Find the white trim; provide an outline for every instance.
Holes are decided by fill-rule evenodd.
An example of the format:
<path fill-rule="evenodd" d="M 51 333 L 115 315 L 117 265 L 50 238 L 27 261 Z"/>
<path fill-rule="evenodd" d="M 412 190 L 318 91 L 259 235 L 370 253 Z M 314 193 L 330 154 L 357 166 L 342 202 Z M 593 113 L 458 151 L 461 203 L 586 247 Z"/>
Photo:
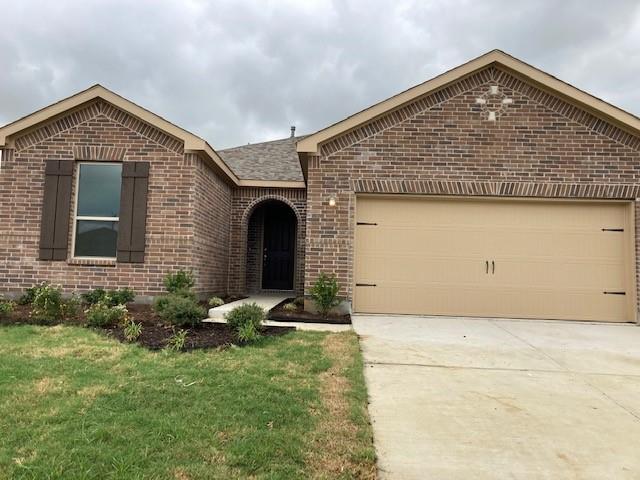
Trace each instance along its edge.
<path fill-rule="evenodd" d="M 77 167 L 75 171 L 76 178 L 75 179 L 74 205 L 73 218 L 73 223 L 71 243 L 71 260 L 93 260 L 112 261 L 117 259 L 117 257 L 77 256 L 75 254 L 77 227 L 78 221 L 102 221 L 119 223 L 119 216 L 115 217 L 83 216 L 78 214 L 78 207 L 79 185 L 81 166 L 86 164 L 93 165 L 118 165 L 122 166 L 122 162 L 109 162 L 84 161 L 80 162 L 76 162 Z M 121 189 L 122 187 L 122 180 L 121 182 Z"/>

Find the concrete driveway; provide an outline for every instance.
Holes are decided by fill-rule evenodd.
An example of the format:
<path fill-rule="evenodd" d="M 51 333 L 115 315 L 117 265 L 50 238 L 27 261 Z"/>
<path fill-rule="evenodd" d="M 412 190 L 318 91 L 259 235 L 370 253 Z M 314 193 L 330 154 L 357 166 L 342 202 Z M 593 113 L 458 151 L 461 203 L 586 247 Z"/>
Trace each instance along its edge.
<path fill-rule="evenodd" d="M 438 317 L 376 316 L 355 315 L 353 319 L 354 328 L 361 337 L 366 365 L 365 371 L 381 479 L 466 479 L 640 479 L 640 328 L 632 325 L 523 320 L 471 319 Z"/>

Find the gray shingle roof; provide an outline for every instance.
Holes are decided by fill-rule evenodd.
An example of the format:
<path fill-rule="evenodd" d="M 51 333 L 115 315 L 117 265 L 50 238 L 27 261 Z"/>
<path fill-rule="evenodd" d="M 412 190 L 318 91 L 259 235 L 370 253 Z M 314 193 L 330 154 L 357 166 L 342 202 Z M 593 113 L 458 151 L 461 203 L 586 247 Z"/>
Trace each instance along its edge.
<path fill-rule="evenodd" d="M 240 179 L 253 180 L 268 180 L 303 181 L 303 177 L 296 148 L 296 142 L 304 137 L 289 138 L 266 142 L 247 145 L 216 151 Z"/>

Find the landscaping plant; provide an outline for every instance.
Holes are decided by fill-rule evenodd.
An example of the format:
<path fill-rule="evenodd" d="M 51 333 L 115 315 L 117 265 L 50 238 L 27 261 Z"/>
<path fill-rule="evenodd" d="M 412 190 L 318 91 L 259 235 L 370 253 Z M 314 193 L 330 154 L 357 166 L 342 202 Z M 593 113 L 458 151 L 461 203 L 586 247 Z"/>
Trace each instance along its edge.
<path fill-rule="evenodd" d="M 4 318 L 6 317 L 11 313 L 12 313 L 15 308 L 15 303 L 12 301 L 8 300 L 1 296 L 0 297 L 0 318 Z"/>
<path fill-rule="evenodd" d="M 18 304 L 23 305 L 28 305 L 32 304 L 36 292 L 38 287 L 34 286 L 26 289 L 24 294 L 18 299 Z"/>
<path fill-rule="evenodd" d="M 129 342 L 132 342 L 138 339 L 142 332 L 142 323 L 137 323 L 132 319 L 130 318 L 126 320 L 125 325 L 123 331 L 125 339 Z"/>
<path fill-rule="evenodd" d="M 49 324 L 64 320 L 69 318 L 77 313 L 78 299 L 74 296 L 66 300 L 62 298 L 62 288 L 58 286 L 53 286 L 46 282 L 34 287 L 34 293 L 32 303 L 31 318 L 40 323 Z"/>
<path fill-rule="evenodd" d="M 292 302 L 288 302 L 283 305 L 283 310 L 289 312 L 293 312 L 297 311 L 299 307 L 298 306 L 296 303 Z"/>
<path fill-rule="evenodd" d="M 256 340 L 261 336 L 260 329 L 266 316 L 265 311 L 255 303 L 240 305 L 224 315 L 227 323 L 235 332 L 241 342 L 248 343 Z"/>
<path fill-rule="evenodd" d="M 107 291 L 102 288 L 96 288 L 81 295 L 84 302 L 90 305 L 96 304 L 100 302 L 109 304 L 111 306 L 120 305 L 124 305 L 131 302 L 135 299 L 135 294 L 133 290 L 129 288 L 125 288 Z"/>
<path fill-rule="evenodd" d="M 226 303 L 220 298 L 215 296 L 210 298 L 208 303 L 210 307 L 214 308 L 217 307 L 224 305 Z"/>
<path fill-rule="evenodd" d="M 183 296 L 179 294 L 170 294 L 157 298 L 154 304 L 154 309 L 162 319 L 176 326 L 195 326 L 206 317 L 206 310 L 193 298 L 187 296 Z"/>
<path fill-rule="evenodd" d="M 338 305 L 340 302 L 338 295 L 340 287 L 334 274 L 329 276 L 322 272 L 314 284 L 311 290 L 311 296 L 318 311 L 322 316 L 326 318 L 330 310 Z"/>
<path fill-rule="evenodd" d="M 164 279 L 164 286 L 169 293 L 178 294 L 189 293 L 195 284 L 195 281 L 192 272 L 185 270 L 179 270 L 177 271 L 166 275 Z"/>
<path fill-rule="evenodd" d="M 182 329 L 174 333 L 167 343 L 167 349 L 174 351 L 179 351 L 183 350 L 186 342 L 187 331 Z"/>
<path fill-rule="evenodd" d="M 118 305 L 112 306 L 107 302 L 101 301 L 90 306 L 85 312 L 88 326 L 102 328 L 124 322 L 128 316 L 128 311 L 125 305 Z"/>

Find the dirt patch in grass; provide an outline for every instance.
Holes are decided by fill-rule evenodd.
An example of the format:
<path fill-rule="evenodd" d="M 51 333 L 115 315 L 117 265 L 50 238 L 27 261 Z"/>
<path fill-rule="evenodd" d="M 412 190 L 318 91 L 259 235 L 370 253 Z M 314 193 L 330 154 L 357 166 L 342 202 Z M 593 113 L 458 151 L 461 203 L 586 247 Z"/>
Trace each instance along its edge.
<path fill-rule="evenodd" d="M 296 310 L 285 310 L 284 305 L 291 303 L 294 299 L 288 299 L 276 306 L 269 314 L 269 320 L 288 322 L 317 323 L 340 324 L 351 324 L 351 318 L 349 314 L 340 315 L 330 314 L 325 318 L 320 315 L 306 311 L 300 306 L 296 306 Z"/>
<path fill-rule="evenodd" d="M 375 459 L 361 455 L 359 450 L 370 448 L 362 438 L 361 427 L 354 422 L 351 414 L 353 406 L 347 393 L 353 388 L 347 374 L 347 370 L 352 367 L 353 357 L 353 337 L 347 334 L 335 334 L 327 336 L 323 344 L 324 350 L 333 362 L 332 367 L 321 374 L 321 399 L 325 410 L 319 419 L 318 432 L 314 440 L 315 444 L 309 459 L 310 467 L 321 477 L 329 472 L 329 478 L 376 479 Z"/>

